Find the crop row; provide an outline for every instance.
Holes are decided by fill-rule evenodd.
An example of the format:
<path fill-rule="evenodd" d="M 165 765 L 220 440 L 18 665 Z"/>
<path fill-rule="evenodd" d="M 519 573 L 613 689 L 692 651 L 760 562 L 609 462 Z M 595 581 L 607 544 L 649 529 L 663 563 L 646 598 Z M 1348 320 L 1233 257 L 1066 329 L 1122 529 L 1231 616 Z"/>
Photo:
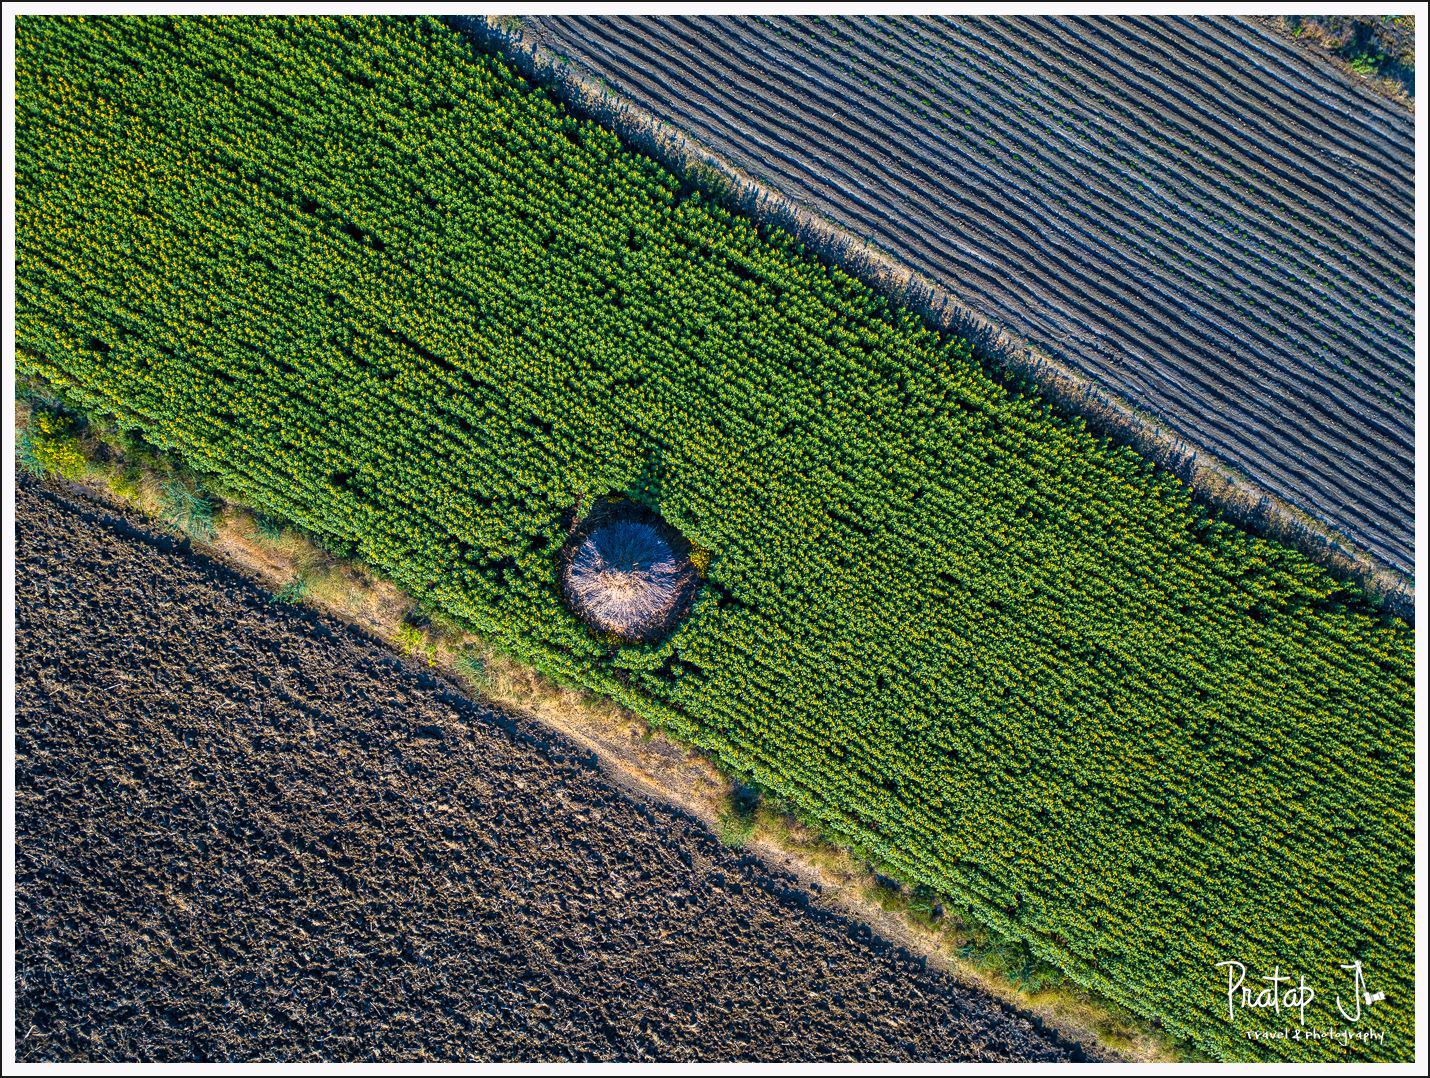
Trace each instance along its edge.
<path fill-rule="evenodd" d="M 518 45 L 542 46 L 598 87 L 687 135 L 779 193 L 928 276 L 978 315 L 1026 339 L 1261 486 L 1328 524 L 1405 573 L 1413 555 L 1413 134 L 1410 113 L 1318 66 L 1294 46 L 1240 18 L 738 17 L 616 17 L 587 15 L 524 17 Z"/>

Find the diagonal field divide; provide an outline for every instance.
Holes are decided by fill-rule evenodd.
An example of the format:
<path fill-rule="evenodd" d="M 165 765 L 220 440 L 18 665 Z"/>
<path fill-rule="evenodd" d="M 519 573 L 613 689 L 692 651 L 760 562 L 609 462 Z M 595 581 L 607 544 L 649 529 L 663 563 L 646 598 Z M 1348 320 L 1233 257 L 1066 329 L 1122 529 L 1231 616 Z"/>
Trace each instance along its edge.
<path fill-rule="evenodd" d="M 1027 376 L 1056 401 L 1157 460 L 1238 523 L 1292 544 L 1408 612 L 1413 551 L 1413 134 L 1410 114 L 1249 21 L 1233 18 L 1006 19 L 459 17 L 449 20 L 560 88 L 571 105 L 609 124 L 628 141 L 729 194 L 741 209 L 793 231 L 812 248 Z"/>
<path fill-rule="evenodd" d="M 17 493 L 17 1053 L 24 1061 L 110 1059 L 658 1059 L 1086 1061 L 1089 1054 L 1053 1029 L 936 969 L 821 904 L 819 896 L 787 872 L 724 846 L 689 814 L 621 791 L 582 750 L 523 716 L 467 699 L 442 680 L 342 624 L 280 602 L 238 572 L 72 490 L 23 481 Z"/>

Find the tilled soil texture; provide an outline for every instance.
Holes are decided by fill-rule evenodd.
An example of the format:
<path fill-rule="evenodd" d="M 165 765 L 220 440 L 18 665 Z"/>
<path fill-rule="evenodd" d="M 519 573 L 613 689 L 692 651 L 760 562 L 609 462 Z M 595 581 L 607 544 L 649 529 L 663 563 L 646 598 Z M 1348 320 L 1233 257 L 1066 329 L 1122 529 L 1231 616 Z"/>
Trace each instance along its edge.
<path fill-rule="evenodd" d="M 18 492 L 16 866 L 18 1055 L 23 1060 L 475 1060 L 479 1059 L 1060 1060 L 1082 1058 L 1081 1051 L 816 905 L 799 881 L 723 846 L 692 817 L 621 793 L 586 755 L 522 718 L 480 706 L 348 628 L 280 603 L 243 578 L 124 517 L 65 492 L 26 483 Z"/>
<path fill-rule="evenodd" d="M 968 306 L 1166 423 L 1181 435 L 1405 572 L 1413 561 L 1413 123 L 1411 114 L 1267 30 L 1240 18 L 1077 18 L 525 17 L 520 31 L 797 203 L 880 247 L 948 289 Z"/>

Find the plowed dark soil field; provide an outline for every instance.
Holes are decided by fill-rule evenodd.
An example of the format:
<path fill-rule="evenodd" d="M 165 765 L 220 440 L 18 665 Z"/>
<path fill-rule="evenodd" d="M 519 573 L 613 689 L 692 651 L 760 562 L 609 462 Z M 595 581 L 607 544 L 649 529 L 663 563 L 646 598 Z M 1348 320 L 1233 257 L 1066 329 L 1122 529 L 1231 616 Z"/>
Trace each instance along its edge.
<path fill-rule="evenodd" d="M 1413 131 L 1410 113 L 1261 27 L 1238 18 L 682 18 L 526 17 L 520 31 L 791 199 L 869 241 L 944 286 L 968 306 L 1149 413 L 1270 491 L 1341 531 L 1388 564 L 1408 572 L 1413 561 Z"/>
<path fill-rule="evenodd" d="M 972 992 L 816 905 L 802 883 L 721 845 L 697 820 L 621 793 L 586 755 L 521 718 L 479 706 L 349 629 L 280 603 L 238 575 L 70 492 L 27 484 L 17 494 L 17 1040 L 21 1060 L 876 1059 L 1070 1060 L 1083 1055 L 989 997 Z"/>

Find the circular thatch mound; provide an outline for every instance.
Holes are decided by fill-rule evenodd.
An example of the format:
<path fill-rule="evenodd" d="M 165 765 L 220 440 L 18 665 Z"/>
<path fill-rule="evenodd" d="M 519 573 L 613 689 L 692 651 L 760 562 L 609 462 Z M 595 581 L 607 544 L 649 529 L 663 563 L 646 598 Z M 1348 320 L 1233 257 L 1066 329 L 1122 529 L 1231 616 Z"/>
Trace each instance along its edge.
<path fill-rule="evenodd" d="M 629 501 L 604 501 L 597 504 L 568 539 L 560 554 L 560 579 L 564 599 L 575 614 L 596 631 L 613 634 L 627 643 L 649 643 L 667 634 L 687 612 L 701 579 L 690 559 L 690 544 L 652 510 Z"/>

